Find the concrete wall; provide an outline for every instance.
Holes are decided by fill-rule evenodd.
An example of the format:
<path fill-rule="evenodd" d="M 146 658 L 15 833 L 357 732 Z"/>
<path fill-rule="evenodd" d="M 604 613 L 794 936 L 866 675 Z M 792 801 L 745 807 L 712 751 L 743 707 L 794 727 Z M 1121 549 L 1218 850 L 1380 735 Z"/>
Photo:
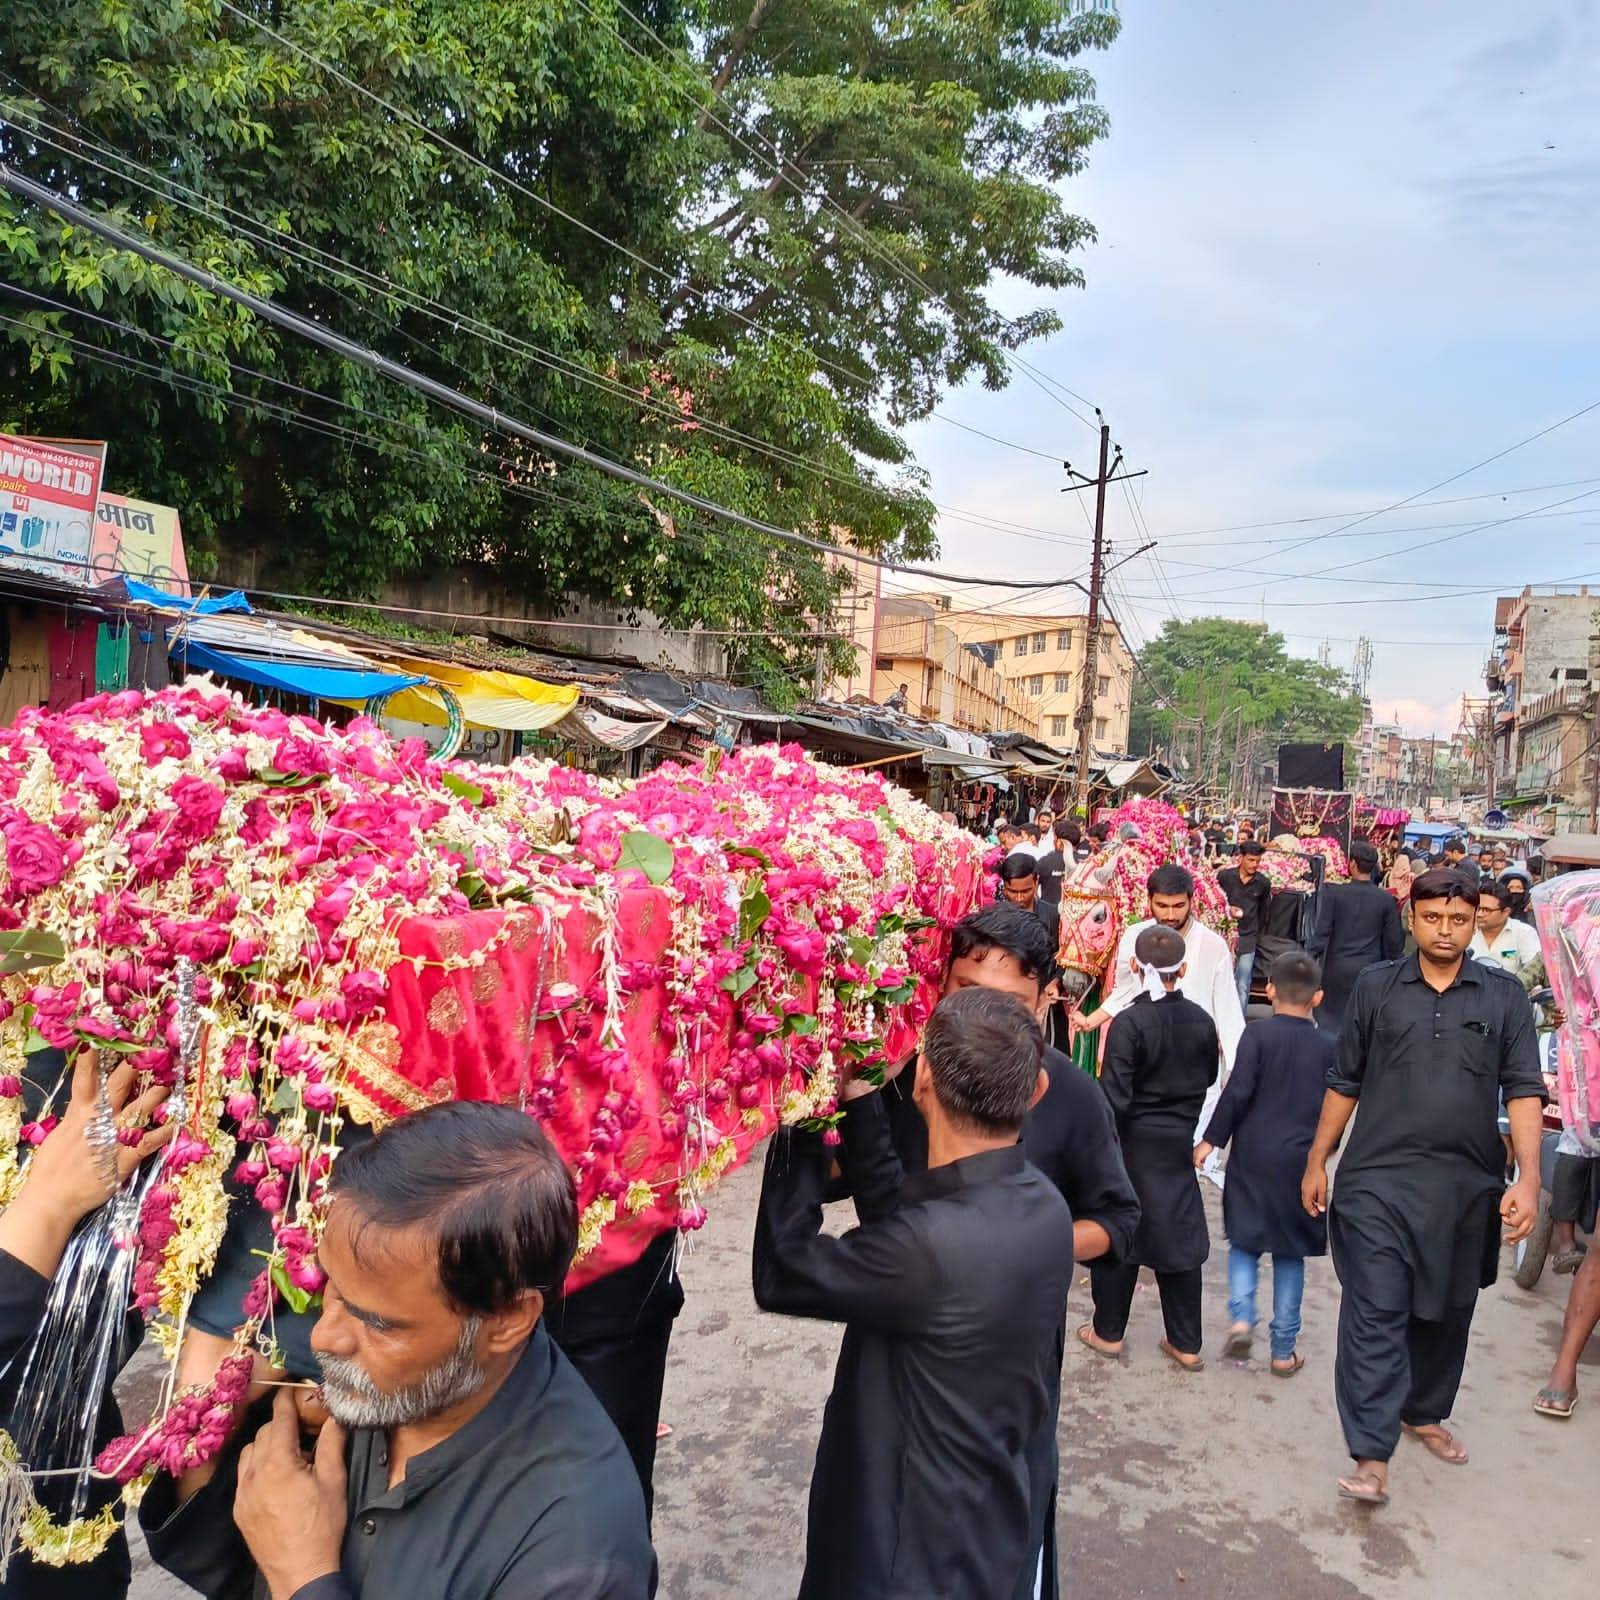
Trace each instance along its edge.
<path fill-rule="evenodd" d="M 569 600 L 558 623 L 550 619 L 551 608 L 505 588 L 504 581 L 486 570 L 461 568 L 450 571 L 388 581 L 378 599 L 383 606 L 399 608 L 386 614 L 390 620 L 422 629 L 471 635 L 492 632 L 520 643 L 566 654 L 629 662 L 697 676 L 727 676 L 726 642 L 718 637 L 665 630 L 653 615 L 579 599 Z M 261 583 L 262 554 L 226 554 L 218 584 L 250 588 Z"/>

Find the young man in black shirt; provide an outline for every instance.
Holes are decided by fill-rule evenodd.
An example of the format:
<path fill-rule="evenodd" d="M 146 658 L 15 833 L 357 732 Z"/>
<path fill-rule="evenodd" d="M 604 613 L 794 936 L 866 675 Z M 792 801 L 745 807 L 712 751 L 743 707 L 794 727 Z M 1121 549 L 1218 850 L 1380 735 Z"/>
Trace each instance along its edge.
<path fill-rule="evenodd" d="M 1253 839 L 1241 841 L 1236 852 L 1237 865 L 1218 872 L 1217 880 L 1238 923 L 1235 957 L 1235 971 L 1241 1010 L 1247 1012 L 1258 939 L 1272 894 L 1272 885 L 1260 869 L 1265 847 Z"/>
<path fill-rule="evenodd" d="M 1356 982 L 1302 1184 L 1302 1203 L 1315 1215 L 1327 1210 L 1331 1253 L 1342 1287 L 1335 1376 L 1336 1401 L 1355 1471 L 1338 1482 L 1341 1496 L 1376 1506 L 1388 1503 L 1388 1463 L 1403 1430 L 1448 1465 L 1465 1464 L 1468 1452 L 1446 1426 L 1460 1383 L 1476 1297 L 1496 1277 L 1502 1219 L 1511 1243 L 1530 1233 L 1540 1204 L 1541 1107 L 1545 1097 L 1531 1006 L 1519 980 L 1467 953 L 1475 926 L 1477 887 L 1457 872 L 1440 868 L 1417 877 L 1411 895 L 1416 954 L 1368 968 Z M 1503 1094 L 1520 1176 L 1508 1190 L 1497 1114 Z M 1329 1203 L 1327 1164 L 1359 1102 L 1362 1106 Z"/>
<path fill-rule="evenodd" d="M 154 1559 L 209 1597 L 270 1593 L 272 1600 L 352 1600 L 429 1593 L 474 1600 L 648 1600 L 656 1574 L 638 1478 L 613 1424 L 542 1326 L 543 1303 L 565 1276 L 577 1240 L 576 1202 L 571 1178 L 538 1123 L 513 1107 L 456 1101 L 408 1116 L 341 1157 L 332 1177 L 334 1198 L 318 1254 L 328 1279 L 313 1339 L 329 1413 L 310 1461 L 302 1454 L 293 1390 L 278 1389 L 269 1420 L 242 1450 L 237 1439 L 213 1468 L 179 1483 L 158 1477 L 139 1512 Z"/>
<path fill-rule="evenodd" d="M 753 1262 L 754 1295 L 762 1309 L 845 1322 L 845 1331 L 813 1472 L 802 1600 L 883 1600 L 897 1596 L 1008 1597 L 1034 1593 L 1039 1568 L 1038 1509 L 1048 1493 L 1032 1443 L 1054 1419 L 1059 1381 L 1058 1336 L 1074 1269 L 1072 1218 L 1056 1187 L 1028 1164 L 1017 1137 L 1029 1107 L 1046 1090 L 1041 1033 L 1020 1000 L 984 988 L 947 995 L 930 1020 L 914 1070 L 914 1097 L 928 1124 L 928 1172 L 907 1178 L 894 1155 L 880 1093 L 860 1080 L 847 1087 L 839 1156 L 862 1224 L 839 1238 L 820 1231 L 832 1153 L 819 1134 L 800 1130 L 772 1142 L 759 1207 Z"/>

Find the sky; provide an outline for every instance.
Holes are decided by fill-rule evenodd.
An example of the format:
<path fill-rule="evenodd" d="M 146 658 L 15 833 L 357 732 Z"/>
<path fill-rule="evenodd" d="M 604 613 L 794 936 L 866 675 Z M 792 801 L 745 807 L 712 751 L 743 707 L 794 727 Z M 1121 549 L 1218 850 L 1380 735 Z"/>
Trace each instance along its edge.
<path fill-rule="evenodd" d="M 1454 730 L 1463 693 L 1481 695 L 1496 593 L 1551 581 L 1600 583 L 1600 407 L 1482 466 L 1477 465 L 1600 399 L 1600 98 L 1600 9 L 1587 0 L 1448 0 L 1308 6 L 1263 0 L 1178 5 L 1119 0 L 1124 25 L 1115 45 L 1086 59 L 1112 123 L 1084 173 L 1061 186 L 1069 207 L 1095 224 L 1099 240 L 1078 258 L 1088 286 L 1053 297 L 1064 330 L 1021 351 L 1024 361 L 1103 409 L 1130 468 L 1146 468 L 1136 508 L 1113 486 L 1106 516 L 1116 560 L 1143 542 L 1136 512 L 1158 546 L 1112 576 L 1111 599 L 1135 646 L 1174 615 L 1266 619 L 1296 652 L 1349 668 L 1360 636 L 1374 643 L 1370 695 L 1376 716 L 1421 734 Z M 989 526 L 941 516 L 941 559 L 948 569 L 1017 578 L 1084 574 L 1089 527 L 1059 463 L 981 440 L 934 417 L 910 430 L 936 502 L 989 518 Z M 939 407 L 946 416 L 1092 472 L 1097 438 L 1089 427 L 1020 374 L 1003 392 L 963 387 Z M 1071 588 L 1004 602 L 1007 610 L 1081 609 Z M 1006 285 L 999 303 L 1013 315 L 1043 298 L 1027 286 Z M 1345 529 L 1359 515 L 1415 497 L 1414 502 Z"/>

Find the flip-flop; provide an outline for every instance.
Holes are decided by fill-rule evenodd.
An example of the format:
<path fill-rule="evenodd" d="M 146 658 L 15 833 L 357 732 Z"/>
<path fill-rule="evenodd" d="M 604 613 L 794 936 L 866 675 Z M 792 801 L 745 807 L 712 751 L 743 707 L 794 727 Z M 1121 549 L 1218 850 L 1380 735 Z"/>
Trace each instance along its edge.
<path fill-rule="evenodd" d="M 1270 1369 L 1274 1377 L 1290 1378 L 1297 1374 L 1305 1365 L 1305 1357 L 1300 1353 L 1296 1351 L 1289 1361 L 1289 1365 L 1282 1365 L 1275 1359 L 1271 1362 Z"/>
<path fill-rule="evenodd" d="M 1204 1369 L 1205 1363 L 1203 1359 L 1198 1357 L 1191 1361 L 1184 1361 L 1166 1339 L 1159 1341 L 1159 1349 L 1175 1367 L 1186 1374 L 1198 1372 Z"/>
<path fill-rule="evenodd" d="M 1580 1247 L 1570 1250 L 1559 1252 L 1550 1259 L 1553 1272 L 1558 1275 L 1574 1274 L 1583 1261 L 1586 1251 Z"/>
<path fill-rule="evenodd" d="M 1254 1336 L 1250 1330 L 1230 1330 L 1223 1347 L 1223 1356 L 1227 1359 L 1249 1360 Z"/>
<path fill-rule="evenodd" d="M 1547 1387 L 1540 1390 L 1533 1403 L 1533 1409 L 1538 1414 L 1558 1419 L 1570 1418 L 1577 1405 L 1579 1396 L 1575 1389 L 1567 1390 Z"/>
<path fill-rule="evenodd" d="M 1376 1476 L 1369 1472 L 1360 1472 L 1338 1481 L 1338 1492 L 1341 1497 L 1354 1502 L 1375 1507 L 1386 1506 L 1389 1502 L 1389 1495 Z M 1373 1486 L 1368 1490 L 1361 1490 L 1353 1485 L 1367 1484 Z"/>
<path fill-rule="evenodd" d="M 1468 1454 L 1465 1448 L 1452 1433 L 1441 1425 L 1426 1425 L 1429 1431 L 1403 1423 L 1403 1431 L 1423 1444 L 1429 1453 L 1446 1464 L 1458 1466 L 1467 1464 Z"/>
<path fill-rule="evenodd" d="M 1078 1326 L 1075 1336 L 1080 1344 L 1092 1353 L 1105 1360 L 1122 1361 L 1124 1354 L 1124 1349 L 1107 1350 L 1092 1342 L 1089 1335 L 1092 1331 L 1092 1323 Z"/>
<path fill-rule="evenodd" d="M 658 1421 L 655 1434 L 657 1441 L 663 1440 L 671 1436 L 674 1430 L 672 1424 L 662 1421 Z"/>

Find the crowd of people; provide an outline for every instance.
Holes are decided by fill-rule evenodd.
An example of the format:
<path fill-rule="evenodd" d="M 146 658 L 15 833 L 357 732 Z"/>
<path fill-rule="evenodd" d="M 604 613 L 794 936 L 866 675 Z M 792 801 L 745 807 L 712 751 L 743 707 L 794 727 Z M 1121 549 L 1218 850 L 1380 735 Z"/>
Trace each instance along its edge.
<path fill-rule="evenodd" d="M 1332 1379 L 1351 1467 L 1336 1492 L 1370 1506 L 1388 1501 L 1390 1460 L 1405 1435 L 1446 1463 L 1465 1463 L 1467 1450 L 1449 1425 L 1479 1290 L 1494 1279 L 1502 1238 L 1527 1234 L 1538 1206 L 1540 1114 L 1546 1093 L 1527 990 L 1501 952 L 1515 946 L 1516 897 L 1496 876 L 1431 865 L 1406 884 L 1407 926 L 1371 847 L 1351 849 L 1352 881 L 1328 889 L 1309 947 L 1277 951 L 1263 976 L 1270 1013 L 1246 1022 L 1266 883 L 1253 837 L 1237 837 L 1223 887 L 1238 919 L 1239 949 L 1196 919 L 1193 872 L 1170 862 L 1148 877 L 1149 917 L 1125 930 L 1099 1003 L 1062 1026 L 1054 903 L 1071 862 L 1103 841 L 1068 817 L 1005 832 L 998 895 L 954 928 L 942 996 L 915 1055 L 845 1087 L 837 1129 L 782 1134 L 767 1153 L 752 1250 L 753 1300 L 766 1312 L 839 1322 L 845 1330 L 812 1472 L 802 1600 L 942 1595 L 1000 1600 L 1056 1596 L 1057 1418 L 1066 1358 L 1125 1361 L 1137 1281 L 1148 1267 L 1160 1293 L 1163 1356 L 1185 1375 L 1204 1370 L 1211 1226 L 1197 1174 L 1219 1182 L 1229 1265 L 1223 1354 L 1248 1359 L 1256 1337 L 1261 1257 L 1273 1260 L 1267 1370 L 1296 1379 L 1306 1258 L 1330 1252 L 1343 1290 Z M 560 1289 L 578 1237 L 573 1181 L 535 1121 L 506 1106 L 454 1103 L 410 1116 L 341 1156 L 319 1257 L 328 1279 L 319 1317 L 306 1323 L 314 1378 L 266 1369 L 226 1422 L 229 1444 L 208 1466 L 152 1486 L 139 1511 L 153 1557 L 207 1595 L 300 1600 L 430 1593 L 466 1600 L 641 1600 L 656 1589 L 650 1520 L 663 1375 L 681 1292 L 667 1235 L 636 1265 L 563 1300 Z M 0 1219 L 0 1360 L 24 1341 L 73 1226 L 164 1133 L 124 1144 L 114 1171 L 90 1137 L 96 1073 L 81 1056 L 65 1121 L 37 1153 L 20 1197 Z M 10 1593 L 125 1592 L 126 1570 L 76 1591 L 19 1562 Z M 1067 1301 L 1079 1263 L 1088 1267 L 1093 1312 L 1067 1341 Z M 1100 1030 L 1097 1078 L 1049 1042 Z M 140 1129 L 153 1110 L 111 1075 L 121 1121 Z M 856 1225 L 840 1235 L 823 1227 L 825 1205 L 849 1200 Z"/>

